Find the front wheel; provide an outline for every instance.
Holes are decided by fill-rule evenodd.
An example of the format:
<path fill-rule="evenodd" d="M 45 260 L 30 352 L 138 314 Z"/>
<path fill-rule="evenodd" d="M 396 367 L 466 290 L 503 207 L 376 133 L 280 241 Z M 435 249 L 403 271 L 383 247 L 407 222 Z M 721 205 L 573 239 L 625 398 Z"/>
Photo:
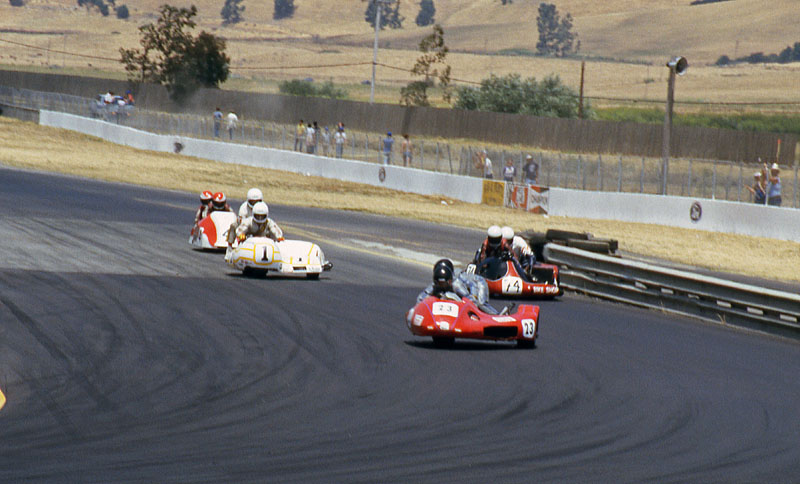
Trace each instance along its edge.
<path fill-rule="evenodd" d="M 318 280 L 320 277 L 320 273 L 307 273 L 306 275 L 307 279 L 312 280 Z"/>
<path fill-rule="evenodd" d="M 528 349 L 535 348 L 536 346 L 535 340 L 532 340 L 520 339 L 518 340 L 517 341 L 517 347 L 523 349 Z"/>
<path fill-rule="evenodd" d="M 452 347 L 454 344 L 454 337 L 438 337 L 434 336 L 433 339 L 434 346 L 441 348 Z"/>

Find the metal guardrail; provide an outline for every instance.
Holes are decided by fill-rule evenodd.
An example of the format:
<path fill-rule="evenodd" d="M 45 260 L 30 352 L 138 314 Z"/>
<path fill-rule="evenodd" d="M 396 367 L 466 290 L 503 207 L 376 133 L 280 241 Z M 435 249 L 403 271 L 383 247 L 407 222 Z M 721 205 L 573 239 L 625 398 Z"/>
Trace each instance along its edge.
<path fill-rule="evenodd" d="M 800 295 L 738 283 L 726 280 L 585 251 L 550 243 L 545 246 L 545 260 L 561 266 L 560 283 L 566 289 L 620 302 L 699 318 L 707 321 L 746 328 L 792 338 L 800 338 Z"/>

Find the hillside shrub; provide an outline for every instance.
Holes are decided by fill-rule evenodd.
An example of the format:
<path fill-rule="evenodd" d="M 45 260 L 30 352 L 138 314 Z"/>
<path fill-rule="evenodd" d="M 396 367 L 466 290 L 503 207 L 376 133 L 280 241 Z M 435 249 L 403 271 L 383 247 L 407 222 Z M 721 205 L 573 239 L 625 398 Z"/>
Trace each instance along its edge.
<path fill-rule="evenodd" d="M 279 92 L 283 94 L 308 97 L 322 97 L 334 99 L 342 99 L 347 97 L 347 93 L 344 89 L 336 87 L 331 81 L 326 81 L 319 87 L 315 86 L 312 81 L 296 79 L 286 81 L 279 82 Z"/>

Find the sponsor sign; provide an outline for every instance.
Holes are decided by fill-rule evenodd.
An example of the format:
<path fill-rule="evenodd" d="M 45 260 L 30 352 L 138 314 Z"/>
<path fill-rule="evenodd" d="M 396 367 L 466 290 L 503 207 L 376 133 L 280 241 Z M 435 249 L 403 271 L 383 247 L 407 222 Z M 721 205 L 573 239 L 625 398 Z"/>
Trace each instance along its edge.
<path fill-rule="evenodd" d="M 495 206 L 503 206 L 505 197 L 505 183 L 501 181 L 488 180 L 484 180 L 483 184 L 482 203 L 486 205 Z"/>
<path fill-rule="evenodd" d="M 508 207 L 527 211 L 538 214 L 547 214 L 549 210 L 549 188 L 540 186 L 508 183 L 505 190 L 504 205 Z"/>

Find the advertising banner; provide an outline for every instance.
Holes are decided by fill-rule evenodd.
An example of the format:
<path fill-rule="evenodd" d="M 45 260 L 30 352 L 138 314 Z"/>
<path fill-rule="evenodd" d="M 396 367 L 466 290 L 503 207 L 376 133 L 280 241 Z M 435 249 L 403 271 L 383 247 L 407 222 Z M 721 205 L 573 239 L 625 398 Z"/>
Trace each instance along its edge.
<path fill-rule="evenodd" d="M 541 186 L 507 183 L 504 198 L 504 206 L 519 209 L 538 214 L 547 214 L 549 210 L 549 188 Z"/>

